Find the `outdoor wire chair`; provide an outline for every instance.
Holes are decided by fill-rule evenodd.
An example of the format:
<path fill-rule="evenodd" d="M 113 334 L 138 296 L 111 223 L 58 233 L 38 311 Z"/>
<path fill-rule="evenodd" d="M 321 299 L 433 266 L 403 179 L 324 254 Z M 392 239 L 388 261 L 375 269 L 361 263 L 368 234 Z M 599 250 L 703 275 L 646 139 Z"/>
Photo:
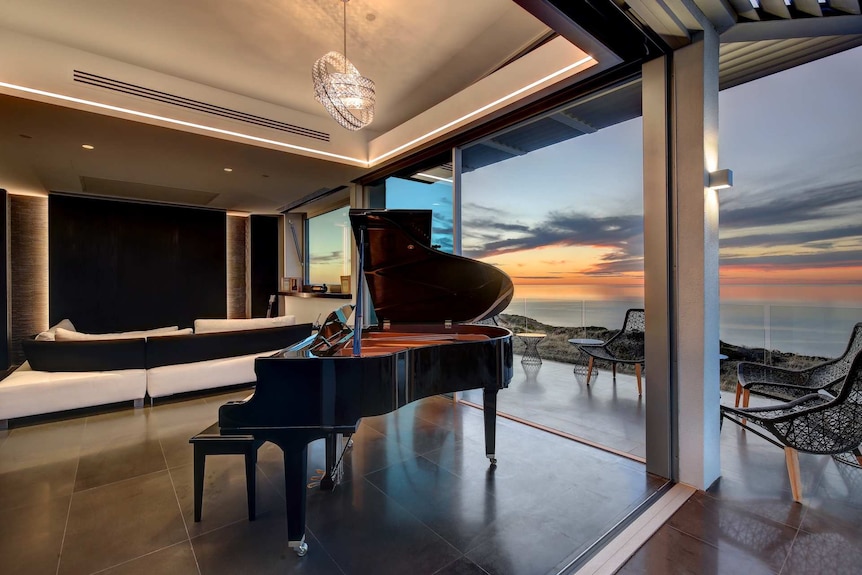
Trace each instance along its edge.
<path fill-rule="evenodd" d="M 634 364 L 637 382 L 638 395 L 642 395 L 642 387 L 641 376 L 644 363 L 644 346 L 645 314 L 644 309 L 628 309 L 626 313 L 622 329 L 603 345 L 578 345 L 579 349 L 589 356 L 586 379 L 588 386 L 593 368 L 595 359 L 611 362 L 614 381 L 616 377 L 616 363 Z"/>
<path fill-rule="evenodd" d="M 803 396 L 788 402 L 767 407 L 740 408 L 725 406 L 720 407 L 722 421 L 726 418 L 783 449 L 794 500 L 800 503 L 802 498 L 798 456 L 798 452 L 835 455 L 852 453 L 861 465 L 862 459 L 859 447 L 862 442 L 862 353 L 858 353 L 852 361 L 845 377 L 839 384 L 839 392 L 836 397 L 823 390 Z M 746 421 L 770 432 L 769 436 L 748 425 Z"/>
<path fill-rule="evenodd" d="M 739 407 L 741 397 L 743 407 L 748 407 L 750 393 L 784 401 L 791 400 L 823 389 L 835 395 L 837 386 L 844 380 L 853 359 L 862 348 L 862 323 L 856 323 L 846 349 L 840 357 L 808 368 L 797 370 L 775 367 L 753 362 L 740 362 L 737 367 L 738 377 L 735 400 L 735 406 Z"/>

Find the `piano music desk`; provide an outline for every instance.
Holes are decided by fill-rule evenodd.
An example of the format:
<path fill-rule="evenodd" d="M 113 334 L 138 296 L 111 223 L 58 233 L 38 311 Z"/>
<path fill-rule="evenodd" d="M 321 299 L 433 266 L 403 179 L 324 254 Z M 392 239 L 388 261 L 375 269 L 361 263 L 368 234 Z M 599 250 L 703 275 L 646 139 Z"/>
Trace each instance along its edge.
<path fill-rule="evenodd" d="M 255 472 L 258 448 L 262 445 L 263 441 L 256 440 L 252 435 L 221 435 L 218 423 L 215 423 L 188 440 L 194 447 L 194 522 L 201 522 L 203 492 L 205 468 L 205 459 L 207 455 L 226 454 L 239 454 L 244 455 L 246 476 L 249 520 L 253 521 L 256 517 L 256 476 Z"/>

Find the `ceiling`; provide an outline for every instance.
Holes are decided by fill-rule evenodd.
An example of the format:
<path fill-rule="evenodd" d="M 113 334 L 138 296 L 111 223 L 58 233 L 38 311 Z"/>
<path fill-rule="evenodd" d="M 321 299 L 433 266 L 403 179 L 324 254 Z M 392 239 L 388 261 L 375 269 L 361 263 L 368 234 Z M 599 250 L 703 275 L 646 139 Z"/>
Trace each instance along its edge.
<path fill-rule="evenodd" d="M 310 69 L 314 61 L 328 51 L 343 49 L 341 0 L 140 0 L 133 2 L 90 0 L 85 4 L 63 0 L 0 0 L 0 30 L 23 34 L 214 89 L 279 110 L 315 116 L 335 135 L 342 130 L 313 98 Z M 363 174 L 364 169 L 274 150 L 17 98 L 0 95 L 0 187 L 10 191 L 83 193 L 186 204 L 253 213 L 273 213 L 300 200 L 343 185 Z M 460 92 L 552 35 L 551 30 L 519 5 L 546 5 L 549 0 L 350 0 L 347 6 L 347 53 L 360 72 L 376 81 L 377 105 L 374 123 L 360 133 L 370 140 Z M 828 0 L 826 17 L 740 22 L 723 0 L 697 0 L 697 6 L 720 21 L 730 20 L 722 36 L 720 67 L 722 89 L 861 44 L 858 0 Z M 492 136 L 467 151 L 464 166 L 473 169 L 637 116 L 640 112 L 640 88 L 637 82 L 614 88 L 606 98 L 574 102 L 535 121 Z M 649 27 L 668 37 L 696 24 L 681 17 L 649 16 L 650 0 L 629 0 Z M 83 151 L 81 144 L 92 144 L 96 149 Z M 832 5 L 846 6 L 838 16 Z"/>
<path fill-rule="evenodd" d="M 93 0 L 83 4 L 64 0 L 0 0 L 0 34 L 3 28 L 280 107 L 326 118 L 326 111 L 313 99 L 310 66 L 327 51 L 342 50 L 342 3 L 338 0 L 151 0 L 136 2 Z M 344 184 L 361 173 L 361 169 L 80 111 L 4 96 L 0 98 L 0 186 L 9 190 L 84 192 L 98 188 L 92 182 L 110 180 L 119 197 L 172 197 L 152 186 L 188 191 L 176 194 L 177 202 L 249 212 L 269 212 L 319 190 Z M 478 81 L 550 34 L 548 28 L 510 0 L 351 0 L 347 6 L 347 55 L 363 75 L 373 79 L 378 93 L 375 120 L 367 130 L 369 137 L 391 129 Z M 91 152 L 80 149 L 84 142 L 96 146 Z M 343 130 L 332 121 L 332 131 Z"/>

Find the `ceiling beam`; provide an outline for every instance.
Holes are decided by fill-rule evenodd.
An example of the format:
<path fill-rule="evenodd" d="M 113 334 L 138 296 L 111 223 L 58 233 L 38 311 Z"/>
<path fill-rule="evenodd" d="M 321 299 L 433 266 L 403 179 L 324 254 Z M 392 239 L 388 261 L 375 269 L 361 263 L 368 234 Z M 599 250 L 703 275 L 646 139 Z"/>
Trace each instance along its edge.
<path fill-rule="evenodd" d="M 841 15 L 818 18 L 803 18 L 788 20 L 776 20 L 740 23 L 721 34 L 720 39 L 721 43 L 742 42 L 828 36 L 855 35 L 862 35 L 862 15 Z"/>
<path fill-rule="evenodd" d="M 525 155 L 528 152 L 519 148 L 502 143 L 494 139 L 488 139 L 479 142 L 479 144 L 507 153 L 517 156 Z"/>
<path fill-rule="evenodd" d="M 589 124 L 578 119 L 565 112 L 559 112 L 561 113 L 554 114 L 548 117 L 551 119 L 586 134 L 594 133 L 598 130 Z"/>

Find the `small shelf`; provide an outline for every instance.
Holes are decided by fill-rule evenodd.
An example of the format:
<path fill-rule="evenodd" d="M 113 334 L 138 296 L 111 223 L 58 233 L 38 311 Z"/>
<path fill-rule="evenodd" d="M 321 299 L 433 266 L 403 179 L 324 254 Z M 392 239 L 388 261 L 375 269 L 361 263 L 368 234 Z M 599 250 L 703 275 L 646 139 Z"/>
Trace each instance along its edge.
<path fill-rule="evenodd" d="M 352 299 L 352 294 L 346 293 L 333 293 L 327 292 L 323 293 L 317 292 L 292 292 L 280 291 L 276 294 L 280 296 L 290 297 L 313 298 L 336 299 Z"/>

